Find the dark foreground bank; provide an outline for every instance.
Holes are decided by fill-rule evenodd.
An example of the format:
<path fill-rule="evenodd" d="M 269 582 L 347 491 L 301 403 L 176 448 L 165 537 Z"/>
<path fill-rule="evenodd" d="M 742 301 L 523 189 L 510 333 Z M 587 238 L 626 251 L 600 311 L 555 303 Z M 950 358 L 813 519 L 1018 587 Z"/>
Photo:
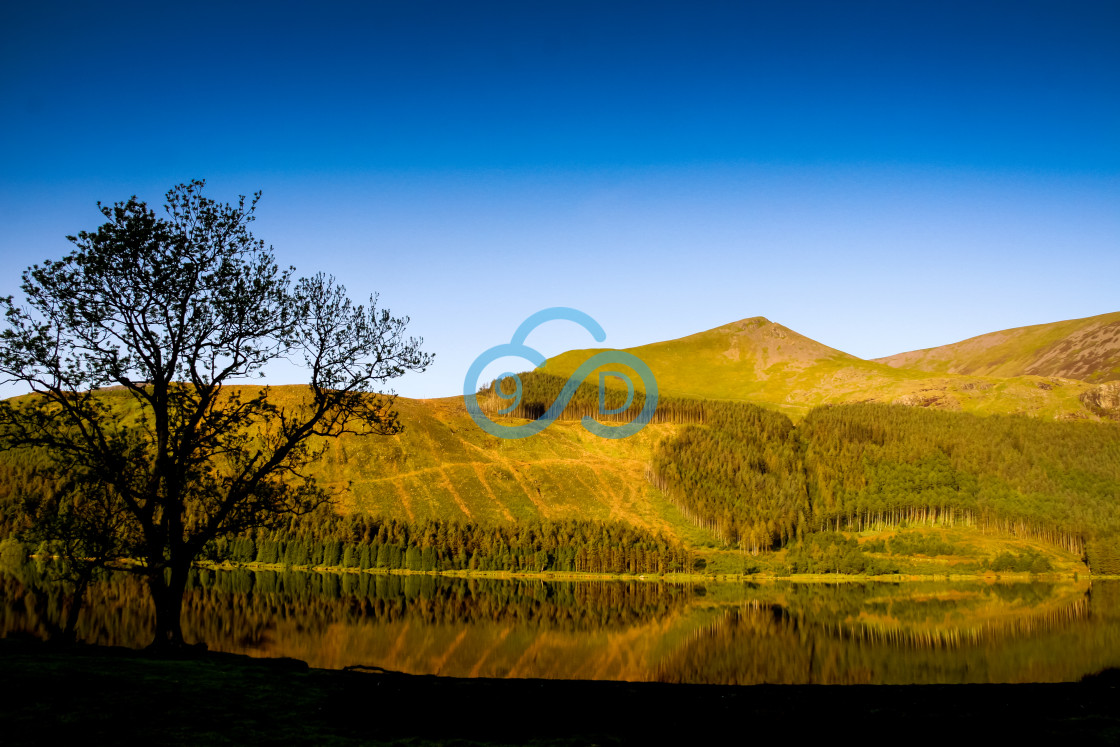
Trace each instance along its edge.
<path fill-rule="evenodd" d="M 201 653 L 176 659 L 156 658 L 132 650 L 81 646 L 63 651 L 34 641 L 0 640 L 0 744 L 379 744 L 669 744 L 756 743 L 761 740 L 828 745 L 853 738 L 859 743 L 962 744 L 991 739 L 1021 739 L 1027 744 L 1056 739 L 1079 745 L 1120 743 L 1120 672 L 1112 671 L 1072 684 L 923 686 L 723 686 L 577 681 L 462 679 L 377 672 L 313 670 L 294 660 L 263 660 L 225 654 Z"/>

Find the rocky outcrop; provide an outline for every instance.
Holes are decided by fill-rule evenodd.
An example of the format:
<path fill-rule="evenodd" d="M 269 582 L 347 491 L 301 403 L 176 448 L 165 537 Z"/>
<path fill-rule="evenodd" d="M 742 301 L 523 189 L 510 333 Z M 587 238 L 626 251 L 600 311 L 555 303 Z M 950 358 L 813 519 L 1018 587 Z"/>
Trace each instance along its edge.
<path fill-rule="evenodd" d="M 961 404 L 955 397 L 942 390 L 922 390 L 922 391 L 901 396 L 893 400 L 892 404 L 950 410 L 961 410 Z"/>
<path fill-rule="evenodd" d="M 1087 408 L 1099 416 L 1120 420 L 1120 381 L 1112 381 L 1097 386 L 1083 393 L 1079 398 Z"/>

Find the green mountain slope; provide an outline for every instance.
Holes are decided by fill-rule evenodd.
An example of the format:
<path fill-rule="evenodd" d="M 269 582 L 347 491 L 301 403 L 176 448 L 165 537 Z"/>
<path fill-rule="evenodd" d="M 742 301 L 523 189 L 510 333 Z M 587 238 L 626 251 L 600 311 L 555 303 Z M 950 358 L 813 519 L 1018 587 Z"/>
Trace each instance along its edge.
<path fill-rule="evenodd" d="M 775 406 L 797 420 L 816 405 L 864 402 L 879 402 L 983 413 L 1022 413 L 1054 418 L 1095 418 L 1099 415 L 1080 399 L 1093 388 L 1083 382 L 1027 376 L 1009 378 L 914 370 L 861 359 L 826 346 L 762 317 L 753 317 L 679 339 L 627 349 L 651 366 L 662 393 L 683 397 L 739 400 Z M 566 377 L 597 350 L 577 350 L 558 355 L 547 362 L 543 371 Z"/>
<path fill-rule="evenodd" d="M 1003 330 L 982 335 L 949 345 L 897 354 L 875 360 L 893 367 L 941 373 L 1002 377 L 1033 375 L 1083 380 L 1095 383 L 1120 380 L 1120 311 L 1098 316 Z"/>
<path fill-rule="evenodd" d="M 398 399 L 395 406 L 405 430 L 397 436 L 345 436 L 327 441 L 324 456 L 310 471 L 322 482 L 339 493 L 339 510 L 414 522 L 435 519 L 490 525 L 534 520 L 568 520 L 619 521 L 678 540 L 713 541 L 708 534 L 692 525 L 644 476 L 653 444 L 678 429 L 672 424 L 655 424 L 629 439 L 601 439 L 590 434 L 578 422 L 560 421 L 531 439 L 505 440 L 486 434 L 470 419 L 461 397 L 427 400 Z M 23 452 L 0 452 L 0 509 L 27 494 L 52 490 L 30 471 L 46 455 Z M 278 407 L 294 407 L 305 393 L 304 386 L 272 386 L 269 397 Z M 104 394 L 118 402 L 124 418 L 136 410 L 123 390 Z M 13 522 L 0 519 L 0 538 Z"/>

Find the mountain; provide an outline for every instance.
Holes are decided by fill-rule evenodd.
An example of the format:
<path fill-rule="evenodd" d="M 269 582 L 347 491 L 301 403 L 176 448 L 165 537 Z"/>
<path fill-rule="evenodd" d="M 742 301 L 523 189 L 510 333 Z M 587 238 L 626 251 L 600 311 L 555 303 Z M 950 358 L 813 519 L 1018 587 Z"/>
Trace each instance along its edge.
<path fill-rule="evenodd" d="M 505 440 L 487 434 L 471 420 L 461 397 L 396 401 L 405 432 L 391 437 L 343 437 L 330 443 L 312 473 L 340 493 L 340 510 L 421 524 L 430 519 L 508 526 L 537 519 L 616 521 L 704 550 L 709 568 L 742 569 L 745 558 L 728 547 L 775 548 L 802 534 L 872 523 L 880 529 L 935 521 L 948 510 L 980 557 L 996 553 L 981 535 L 990 528 L 1066 553 L 1054 563 L 1076 562 L 1082 545 L 1113 563 L 1093 534 L 1100 528 L 1120 537 L 1120 510 L 1116 509 L 1118 423 L 1089 423 L 1120 409 L 1120 403 L 1100 394 L 1120 381 L 1097 383 L 1033 374 L 1002 378 L 988 374 L 917 370 L 854 357 L 759 316 L 682 338 L 631 348 L 655 372 L 667 415 L 632 437 L 608 440 L 591 435 L 571 413 L 532 438 Z M 0 454 L 0 536 L 4 535 L 5 507 L 24 494 L 47 488 L 35 482 L 32 457 L 12 452 Z M 577 349 L 548 360 L 540 378 L 556 383 L 555 389 L 595 351 Z M 278 407 L 293 406 L 306 394 L 303 387 L 273 387 L 270 395 Z M 1096 340 L 1108 324 L 1069 330 L 1062 339 Z M 975 418 L 968 414 L 1034 414 L 1035 418 Z M 103 396 L 130 408 L 124 391 L 106 390 Z M 1071 345 L 1069 359 L 1085 361 L 1094 356 Z M 811 409 L 820 404 L 857 404 L 861 407 Z M 792 423 L 767 409 L 786 412 Z M 892 409 L 873 403 L 910 405 Z"/>
<path fill-rule="evenodd" d="M 858 358 L 818 342 L 762 317 L 752 317 L 682 338 L 627 349 L 650 365 L 662 393 L 682 397 L 747 401 L 779 408 L 796 420 L 817 405 L 863 402 L 880 402 L 984 413 L 1022 413 L 1054 418 L 1092 418 L 1098 415 L 1080 399 L 1093 387 L 1085 383 L 1063 379 L 1016 375 L 1008 378 L 948 371 L 926 371 Z M 598 349 L 569 351 L 547 361 L 543 371 L 566 377 Z"/>
<path fill-rule="evenodd" d="M 875 360 L 890 366 L 934 373 L 965 374 L 995 377 L 1012 377 L 1028 375 L 1074 379 L 1095 383 L 1120 380 L 1120 311 L 1091 317 L 1009 329 L 981 335 L 948 345 L 892 355 Z"/>

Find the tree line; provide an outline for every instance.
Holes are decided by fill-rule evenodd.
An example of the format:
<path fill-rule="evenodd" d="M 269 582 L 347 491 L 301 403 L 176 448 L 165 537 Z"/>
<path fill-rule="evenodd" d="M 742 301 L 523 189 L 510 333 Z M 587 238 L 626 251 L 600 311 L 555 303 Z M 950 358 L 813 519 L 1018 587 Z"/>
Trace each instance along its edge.
<path fill-rule="evenodd" d="M 625 523 L 581 520 L 535 521 L 495 525 L 434 519 L 418 522 L 361 514 L 343 515 L 326 505 L 308 514 L 280 516 L 269 526 L 250 529 L 230 537 L 219 537 L 204 547 L 201 557 L 209 561 L 367 570 L 550 572 L 578 572 L 612 574 L 657 574 L 692 571 L 695 561 L 692 551 L 664 536 Z M 32 530 L 35 515 L 53 510 L 67 490 L 35 467 L 47 455 L 31 450 L 18 461 L 6 457 L 0 470 L 0 537 L 22 537 L 30 552 L 46 555 L 64 555 L 53 541 L 40 542 Z"/>
<path fill-rule="evenodd" d="M 1094 572 L 1120 573 L 1111 562 L 1105 562 L 1120 536 L 1120 426 L 1110 423 L 1051 421 L 1021 416 L 984 416 L 924 409 L 865 404 L 816 408 L 798 427 L 805 445 L 805 469 L 814 507 L 813 519 L 821 529 L 829 525 L 855 529 L 901 523 L 967 523 L 987 530 L 1043 540 L 1087 557 Z"/>
<path fill-rule="evenodd" d="M 660 574 L 692 571 L 695 560 L 691 551 L 665 537 L 620 522 L 566 521 L 536 521 L 506 525 L 485 525 L 432 519 L 417 523 L 362 515 L 342 516 L 327 509 L 305 516 L 293 516 L 279 526 L 252 530 L 237 536 L 217 539 L 205 547 L 201 558 L 215 562 L 276 565 L 288 567 L 362 570 L 552 572 L 574 572 L 608 574 Z M 59 554 L 48 540 L 27 550 L 41 556 Z"/>
<path fill-rule="evenodd" d="M 260 529 L 239 537 L 217 540 L 210 549 L 213 558 L 227 558 L 235 562 L 335 568 L 435 571 L 578 572 L 616 574 L 667 573 L 691 571 L 694 562 L 692 552 L 665 537 L 619 522 L 598 522 L 582 520 L 534 521 L 502 525 L 489 525 L 432 519 L 417 523 L 364 515 L 344 516 L 325 510 L 303 517 L 291 517 L 285 525 L 272 529 Z"/>
<path fill-rule="evenodd" d="M 520 398 L 514 381 L 508 378 L 490 383 L 478 392 L 479 405 L 492 418 L 500 418 L 499 412 L 514 405 L 504 416 L 534 420 L 540 418 L 558 399 L 567 379 L 549 373 L 530 371 L 517 374 L 520 384 Z M 598 380 L 582 382 L 575 390 L 561 415 L 561 419 L 579 420 L 586 416 L 605 422 L 629 422 L 635 419 L 645 405 L 645 393 L 635 386 L 630 404 L 623 409 L 630 394 L 629 390 L 619 385 L 617 377 L 606 377 L 601 393 Z M 704 423 L 713 404 L 709 401 L 659 395 L 656 409 L 650 423 Z M 603 411 L 622 410 L 611 415 Z"/>

